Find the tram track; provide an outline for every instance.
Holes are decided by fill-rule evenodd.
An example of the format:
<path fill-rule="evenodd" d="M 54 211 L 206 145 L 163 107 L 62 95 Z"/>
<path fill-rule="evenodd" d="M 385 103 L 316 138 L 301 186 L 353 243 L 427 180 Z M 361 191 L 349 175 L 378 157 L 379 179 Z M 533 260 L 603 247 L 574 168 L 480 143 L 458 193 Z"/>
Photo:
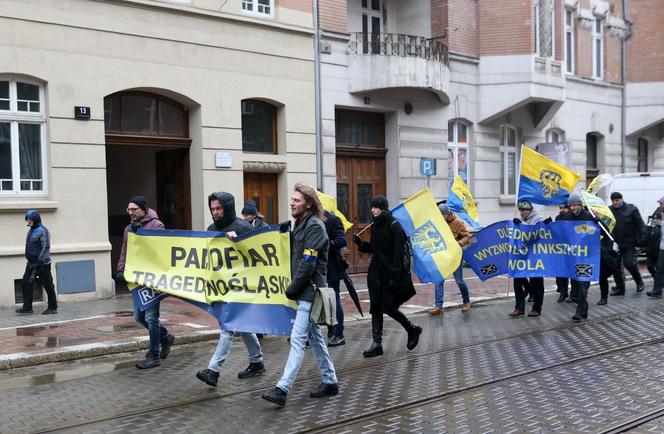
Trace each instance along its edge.
<path fill-rule="evenodd" d="M 592 352 L 576 357 L 564 356 L 562 360 L 528 369 L 522 369 L 507 375 L 497 376 L 489 380 L 479 381 L 470 385 L 430 395 L 389 406 L 376 410 L 346 417 L 342 420 L 322 424 L 306 429 L 299 430 L 299 432 L 320 432 L 333 431 L 360 422 L 397 413 L 505 381 L 517 379 L 534 373 L 580 362 L 604 357 L 623 351 L 645 346 L 664 343 L 664 338 L 652 337 L 627 344 Z M 446 355 L 457 352 L 479 350 L 483 347 L 511 341 L 515 342 L 521 339 L 566 332 L 576 328 L 593 327 L 634 319 L 634 312 L 626 312 L 590 320 L 583 324 L 567 323 L 536 331 L 527 331 L 484 340 L 468 345 L 460 345 L 417 354 L 417 358 L 436 357 L 442 358 Z M 131 417 L 147 415 L 237 397 L 244 395 L 253 395 L 265 390 L 269 385 L 262 384 L 257 386 L 239 391 L 223 394 L 194 396 L 186 399 L 132 411 L 119 413 L 66 425 L 53 427 L 48 430 L 41 430 L 36 432 L 51 432 L 81 428 L 101 423 L 106 423 Z M 363 374 L 363 371 L 383 369 L 402 363 L 411 358 L 403 356 L 369 365 L 355 366 L 337 372 L 340 378 Z M 655 315 L 660 311 L 659 307 L 639 311 L 639 316 Z M 313 376 L 299 378 L 298 383 L 310 382 L 318 378 Z"/>

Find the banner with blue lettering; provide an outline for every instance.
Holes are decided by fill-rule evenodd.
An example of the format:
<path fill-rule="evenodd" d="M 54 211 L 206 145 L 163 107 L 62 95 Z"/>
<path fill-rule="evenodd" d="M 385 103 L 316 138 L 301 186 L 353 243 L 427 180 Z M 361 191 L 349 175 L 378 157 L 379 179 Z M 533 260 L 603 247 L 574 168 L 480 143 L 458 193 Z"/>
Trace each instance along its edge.
<path fill-rule="evenodd" d="M 565 221 L 532 225 L 515 224 L 510 221 L 501 221 L 487 227 L 476 233 L 464 250 L 463 257 L 482 281 L 506 273 L 511 277 L 565 277 L 581 281 L 597 280 L 599 275 L 600 253 L 600 230 L 596 223 L 580 221 Z"/>

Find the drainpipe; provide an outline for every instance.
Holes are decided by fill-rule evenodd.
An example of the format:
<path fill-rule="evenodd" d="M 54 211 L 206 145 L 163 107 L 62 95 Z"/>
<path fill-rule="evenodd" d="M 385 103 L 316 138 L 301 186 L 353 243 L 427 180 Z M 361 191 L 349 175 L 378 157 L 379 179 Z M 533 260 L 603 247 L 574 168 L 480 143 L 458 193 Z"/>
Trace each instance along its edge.
<path fill-rule="evenodd" d="M 622 86 L 621 97 L 621 166 L 621 173 L 625 173 L 625 157 L 626 135 L 626 82 L 627 84 L 626 75 L 626 63 L 627 59 L 626 52 L 627 48 L 626 44 L 630 31 L 628 24 L 628 34 L 622 39 L 621 46 L 621 82 Z M 623 20 L 626 24 L 628 23 L 627 12 L 627 0 L 622 0 L 623 16 Z"/>
<path fill-rule="evenodd" d="M 314 76 L 315 98 L 315 139 L 316 161 L 316 168 L 317 190 L 322 191 L 323 176 L 322 171 L 322 166 L 321 111 L 320 55 L 320 36 L 318 14 L 318 0 L 312 0 L 313 26 L 315 34 L 314 37 Z"/>

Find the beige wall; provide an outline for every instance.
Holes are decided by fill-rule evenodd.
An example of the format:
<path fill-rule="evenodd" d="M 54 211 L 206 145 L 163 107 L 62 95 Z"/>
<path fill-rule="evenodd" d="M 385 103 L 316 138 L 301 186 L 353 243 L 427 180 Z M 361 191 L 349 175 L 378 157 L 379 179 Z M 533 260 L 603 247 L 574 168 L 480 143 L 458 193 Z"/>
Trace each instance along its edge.
<path fill-rule="evenodd" d="M 240 0 L 230 0 L 222 12 L 215 11 L 213 2 L 195 0 L 188 6 L 152 1 L 103 2 L 79 0 L 56 2 L 48 0 L 6 0 L 0 3 L 0 77 L 23 75 L 36 78 L 44 84 L 46 98 L 48 195 L 40 198 L 0 197 L 0 305 L 14 304 L 13 280 L 22 277 L 24 263 L 23 252 L 25 237 L 23 213 L 33 207 L 40 208 L 53 239 L 53 260 L 95 259 L 97 293 L 74 296 L 61 296 L 62 300 L 112 295 L 107 218 L 105 142 L 103 116 L 104 96 L 123 90 L 140 89 L 166 95 L 190 107 L 192 222 L 194 228 L 205 228 L 210 221 L 206 198 L 210 192 L 224 190 L 235 194 L 239 212 L 243 201 L 243 160 L 256 159 L 241 152 L 241 99 L 257 97 L 279 102 L 280 145 L 278 157 L 287 164 L 287 173 L 280 175 L 281 221 L 288 218 L 287 202 L 283 201 L 296 181 L 315 183 L 315 156 L 311 14 L 301 1 L 278 1 L 273 20 L 242 16 Z M 233 167 L 229 169 L 214 168 L 215 151 L 233 152 Z M 91 106 L 92 119 L 88 121 L 73 120 L 74 106 Z M 130 178 L 119 190 L 132 190 Z"/>

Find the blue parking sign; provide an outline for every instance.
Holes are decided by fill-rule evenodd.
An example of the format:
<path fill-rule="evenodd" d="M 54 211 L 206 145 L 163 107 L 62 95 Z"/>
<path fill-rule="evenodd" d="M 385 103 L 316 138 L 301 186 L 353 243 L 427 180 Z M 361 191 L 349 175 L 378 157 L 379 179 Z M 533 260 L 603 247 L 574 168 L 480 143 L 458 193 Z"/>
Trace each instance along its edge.
<path fill-rule="evenodd" d="M 436 175 L 436 160 L 432 158 L 420 158 L 420 172 L 421 176 L 426 176 L 428 177 Z"/>

